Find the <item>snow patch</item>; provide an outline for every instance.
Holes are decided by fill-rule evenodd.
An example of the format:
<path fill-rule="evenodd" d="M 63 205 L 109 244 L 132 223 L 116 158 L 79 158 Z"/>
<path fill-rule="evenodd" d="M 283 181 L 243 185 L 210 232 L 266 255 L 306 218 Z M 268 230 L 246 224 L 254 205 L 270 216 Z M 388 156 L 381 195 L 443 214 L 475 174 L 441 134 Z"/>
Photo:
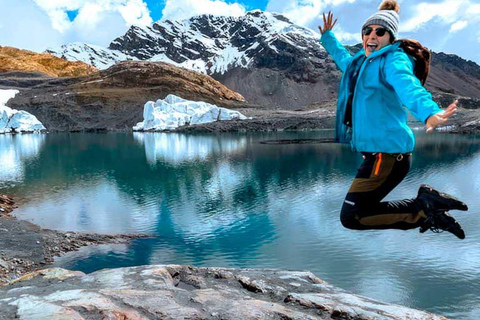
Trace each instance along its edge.
<path fill-rule="evenodd" d="M 133 131 L 156 131 L 173 130 L 181 126 L 207 123 L 217 121 L 239 119 L 247 119 L 241 113 L 224 108 L 218 107 L 202 101 L 192 101 L 186 100 L 172 94 L 169 94 L 164 100 L 160 99 L 155 102 L 150 101 L 145 104 L 143 113 L 144 121 L 139 123 L 133 127 Z"/>
<path fill-rule="evenodd" d="M 66 59 L 70 61 L 80 61 L 94 66 L 100 69 L 105 69 L 120 61 L 127 60 L 133 60 L 134 58 L 119 51 L 105 48 L 100 46 L 76 42 L 56 48 L 48 48 L 46 52 L 58 57 Z"/>
<path fill-rule="evenodd" d="M 33 115 L 25 111 L 21 110 L 15 110 L 8 107 L 5 104 L 19 92 L 18 90 L 10 90 L 0 90 L 0 134 L 3 133 L 18 132 L 16 133 L 29 132 L 39 132 L 46 129 L 40 121 Z"/>

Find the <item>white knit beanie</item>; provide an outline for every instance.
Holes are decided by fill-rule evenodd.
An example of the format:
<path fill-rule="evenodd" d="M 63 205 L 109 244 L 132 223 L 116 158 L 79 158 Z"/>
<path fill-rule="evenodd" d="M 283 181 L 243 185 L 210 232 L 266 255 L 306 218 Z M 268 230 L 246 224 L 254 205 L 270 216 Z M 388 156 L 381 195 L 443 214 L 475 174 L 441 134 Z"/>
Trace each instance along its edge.
<path fill-rule="evenodd" d="M 401 8 L 395 0 L 387 0 L 383 1 L 379 8 L 379 11 L 374 14 L 368 18 L 365 22 L 362 27 L 362 32 L 365 27 L 371 25 L 379 25 L 384 27 L 390 32 L 394 39 L 398 36 L 399 17 L 398 13 Z"/>

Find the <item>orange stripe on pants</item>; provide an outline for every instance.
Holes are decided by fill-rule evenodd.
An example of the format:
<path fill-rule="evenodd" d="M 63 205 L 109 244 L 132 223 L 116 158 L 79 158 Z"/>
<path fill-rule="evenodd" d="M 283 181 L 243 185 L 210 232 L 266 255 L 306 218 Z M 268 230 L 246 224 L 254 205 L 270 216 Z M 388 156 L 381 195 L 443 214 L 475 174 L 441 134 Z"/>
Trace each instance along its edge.
<path fill-rule="evenodd" d="M 378 175 L 378 174 L 380 167 L 382 159 L 382 153 L 378 153 L 378 158 L 377 163 L 376 165 L 374 174 L 377 175 Z"/>

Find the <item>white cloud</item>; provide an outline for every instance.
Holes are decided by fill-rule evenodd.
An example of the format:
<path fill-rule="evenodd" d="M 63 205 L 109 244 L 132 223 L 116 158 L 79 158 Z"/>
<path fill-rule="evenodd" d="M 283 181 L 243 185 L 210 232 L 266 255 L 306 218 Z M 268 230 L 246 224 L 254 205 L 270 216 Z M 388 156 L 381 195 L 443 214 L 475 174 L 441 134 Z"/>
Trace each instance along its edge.
<path fill-rule="evenodd" d="M 150 16 L 149 11 L 147 7 L 147 4 L 140 0 L 131 1 L 127 2 L 124 6 L 119 7 L 118 9 L 121 14 L 127 25 L 134 25 L 132 24 L 141 25 L 149 25 L 153 22 Z"/>
<path fill-rule="evenodd" d="M 50 19 L 43 10 L 39 9 L 32 0 L 18 0 L 14 1 L 8 0 L 0 0 L 0 20 L 4 26 L 0 31 L 0 45 L 4 45 L 36 51 L 40 50 L 46 46 L 55 46 L 62 44 L 62 35 L 57 31 L 52 28 Z"/>
<path fill-rule="evenodd" d="M 34 0 L 37 5 L 47 13 L 51 20 L 54 29 L 62 33 L 66 32 L 73 27 L 75 27 L 75 20 L 80 20 L 79 26 L 87 27 L 91 30 L 96 29 L 103 20 L 104 15 L 118 14 L 123 18 L 125 26 L 129 26 L 133 24 L 144 25 L 150 25 L 152 22 L 146 3 L 141 0 Z M 78 14 L 73 22 L 68 18 L 67 11 L 78 11 Z"/>
<path fill-rule="evenodd" d="M 148 25 L 153 22 L 150 16 L 146 3 L 141 0 L 14 0 L 0 0 L 0 20 L 5 27 L 0 30 L 0 45 L 7 45 L 39 52 L 43 51 L 48 47 L 54 47 L 73 42 L 83 42 L 107 47 L 113 39 L 124 34 L 132 24 L 143 25 Z M 71 22 L 68 16 L 67 11 L 76 11 L 75 19 Z"/>
<path fill-rule="evenodd" d="M 303 26 L 307 26 L 319 18 L 322 13 L 326 10 L 326 7 L 334 7 L 346 3 L 353 3 L 357 0 L 293 0 L 289 1 L 281 0 L 270 0 L 267 5 L 266 11 L 279 12 L 283 14 L 296 24 Z"/>
<path fill-rule="evenodd" d="M 453 33 L 465 28 L 468 24 L 468 21 L 458 21 L 451 25 L 451 27 L 449 31 L 451 33 Z"/>
<path fill-rule="evenodd" d="M 416 14 L 415 16 L 406 21 L 401 23 L 400 27 L 400 31 L 405 32 L 415 31 L 421 27 L 426 23 L 430 21 L 435 18 L 439 18 L 445 23 L 451 24 L 455 21 L 457 16 L 460 9 L 468 3 L 468 1 L 448 0 L 441 3 L 431 3 L 423 2 L 416 5 L 414 11 Z"/>
<path fill-rule="evenodd" d="M 162 12 L 162 20 L 170 19 L 171 20 L 181 20 L 189 18 L 196 15 L 206 14 L 230 16 L 243 16 L 246 12 L 245 7 L 237 3 L 229 4 L 219 0 L 166 0 L 165 6 Z"/>
<path fill-rule="evenodd" d="M 480 4 L 473 4 L 475 5 L 471 5 L 467 10 L 467 13 L 471 15 L 480 15 Z"/>
<path fill-rule="evenodd" d="M 341 42 L 348 43 L 352 44 L 361 42 L 362 40 L 360 31 L 351 33 L 345 31 L 340 28 L 336 29 L 338 30 L 335 30 L 335 35 Z"/>

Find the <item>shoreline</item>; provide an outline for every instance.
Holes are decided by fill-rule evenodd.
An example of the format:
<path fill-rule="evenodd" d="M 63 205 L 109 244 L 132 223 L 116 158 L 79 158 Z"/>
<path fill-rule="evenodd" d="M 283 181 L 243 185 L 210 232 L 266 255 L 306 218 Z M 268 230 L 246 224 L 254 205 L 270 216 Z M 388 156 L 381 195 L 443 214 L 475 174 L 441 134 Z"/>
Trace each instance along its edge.
<path fill-rule="evenodd" d="M 58 257 L 69 252 L 77 251 L 82 247 L 106 244 L 125 244 L 132 240 L 147 237 L 146 235 L 135 235 L 129 234 L 107 235 L 92 233 L 68 232 L 63 232 L 54 230 L 44 229 L 33 223 L 24 220 L 20 220 L 15 217 L 11 213 L 16 207 L 14 199 L 5 195 L 0 195 L 0 286 L 5 285 L 27 274 L 46 267 L 54 262 L 55 257 Z"/>
<path fill-rule="evenodd" d="M 267 110 L 263 110 L 247 108 L 234 108 L 231 110 L 238 111 L 249 118 L 242 120 L 237 119 L 233 120 L 216 121 L 207 123 L 182 126 L 174 129 L 161 131 L 150 130 L 144 131 L 134 131 L 132 127 L 127 127 L 120 129 L 110 129 L 106 126 L 102 126 L 80 130 L 45 130 L 40 133 L 113 133 L 117 132 L 144 133 L 158 132 L 179 133 L 211 133 L 215 134 L 228 133 L 263 132 L 300 131 L 334 130 L 335 126 L 335 106 L 331 105 L 315 105 L 303 110 L 287 110 L 283 109 Z M 480 109 L 470 109 L 460 107 L 458 112 L 448 120 L 448 122 L 439 126 L 435 131 L 438 133 L 463 134 L 480 134 Z M 408 120 L 408 125 L 414 130 L 418 130 L 424 128 L 424 124 L 413 118 L 410 114 Z M 19 134 L 14 132 L 3 134 Z M 25 134 L 36 134 L 34 132 Z"/>

